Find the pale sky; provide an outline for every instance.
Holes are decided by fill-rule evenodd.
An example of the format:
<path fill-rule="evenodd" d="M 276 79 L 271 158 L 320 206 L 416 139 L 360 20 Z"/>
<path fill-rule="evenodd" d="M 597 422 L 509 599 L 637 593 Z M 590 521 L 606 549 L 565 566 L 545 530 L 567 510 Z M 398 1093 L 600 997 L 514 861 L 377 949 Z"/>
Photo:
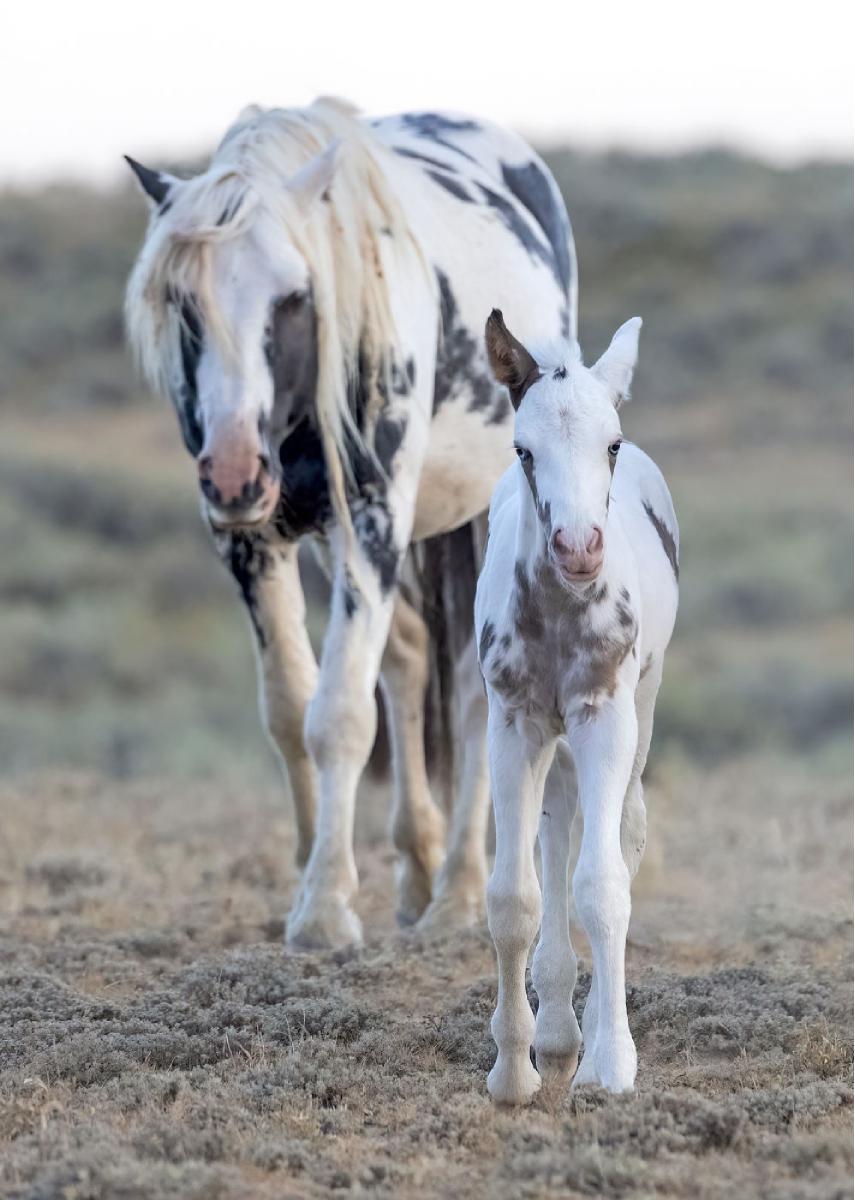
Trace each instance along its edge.
<path fill-rule="evenodd" d="M 823 0 L 796 4 L 778 0 L 714 0 L 707 5 L 675 0 L 582 0 L 473 3 L 468 0 L 323 2 L 319 0 L 228 0 L 134 0 L 133 4 L 87 0 L 40 3 L 7 5 L 0 43 L 0 183 L 25 184 L 69 175 L 107 184 L 120 177 L 122 152 L 151 163 L 208 150 L 246 102 L 299 107 L 323 92 L 347 97 L 371 114 L 430 108 L 456 109 L 490 117 L 543 142 L 669 150 L 701 143 L 726 143 L 783 162 L 816 155 L 852 156 L 854 23 L 851 3 Z"/>

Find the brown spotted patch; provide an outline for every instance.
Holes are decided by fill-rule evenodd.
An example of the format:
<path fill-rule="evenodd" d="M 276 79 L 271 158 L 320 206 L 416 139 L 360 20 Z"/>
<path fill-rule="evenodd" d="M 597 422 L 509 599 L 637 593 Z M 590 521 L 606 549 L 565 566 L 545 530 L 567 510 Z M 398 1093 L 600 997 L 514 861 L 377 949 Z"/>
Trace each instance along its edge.
<path fill-rule="evenodd" d="M 540 558 L 531 576 L 524 561 L 516 564 L 512 609 L 515 637 L 510 645 L 506 644 L 507 635 L 502 635 L 485 674 L 489 683 L 504 699 L 512 711 L 547 720 L 561 728 L 570 715 L 583 720 L 594 715 L 603 699 L 614 695 L 621 666 L 636 644 L 638 627 L 629 593 L 624 588 L 611 602 L 610 620 L 603 621 L 603 611 L 599 607 L 597 629 L 592 625 L 591 606 L 607 604 L 607 591 L 602 583 L 578 592 L 570 592 L 560 584 L 549 561 Z"/>

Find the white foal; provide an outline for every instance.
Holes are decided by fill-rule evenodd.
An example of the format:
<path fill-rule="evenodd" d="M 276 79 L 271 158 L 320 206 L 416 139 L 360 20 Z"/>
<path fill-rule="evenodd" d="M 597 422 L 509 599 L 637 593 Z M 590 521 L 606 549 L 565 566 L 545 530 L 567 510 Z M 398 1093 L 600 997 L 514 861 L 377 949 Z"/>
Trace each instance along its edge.
<path fill-rule="evenodd" d="M 516 463 L 496 487 L 490 509 L 488 545 L 475 603 L 480 662 L 489 702 L 489 753 L 496 828 L 496 859 L 488 890 L 488 918 L 498 957 L 498 1002 L 491 1026 L 499 1053 L 487 1085 L 495 1101 L 518 1104 L 530 1101 L 544 1077 L 570 1081 L 584 1040 L 584 1056 L 574 1084 L 595 1084 L 616 1092 L 633 1088 L 637 1058 L 627 1019 L 624 971 L 625 944 L 630 914 L 630 886 L 645 845 L 645 812 L 641 781 L 651 737 L 654 706 L 677 609 L 678 530 L 670 494 L 657 466 L 635 446 L 622 442 L 618 408 L 626 400 L 637 356 L 640 319 L 634 318 L 619 329 L 601 360 L 586 369 L 577 345 L 569 341 L 529 352 L 508 330 L 496 309 L 486 324 L 487 348 L 493 372 L 509 389 L 515 413 Z M 572 893 L 593 953 L 593 979 L 580 1033 L 571 1005 L 577 965 L 569 933 L 568 889 L 570 830 L 577 796 L 584 828 Z M 539 928 L 541 934 L 531 970 L 540 1005 L 535 1023 L 525 994 L 525 963 Z M 543 906 L 532 851 L 539 831 L 542 858 Z M 538 1069 L 530 1063 L 532 1040 Z"/>

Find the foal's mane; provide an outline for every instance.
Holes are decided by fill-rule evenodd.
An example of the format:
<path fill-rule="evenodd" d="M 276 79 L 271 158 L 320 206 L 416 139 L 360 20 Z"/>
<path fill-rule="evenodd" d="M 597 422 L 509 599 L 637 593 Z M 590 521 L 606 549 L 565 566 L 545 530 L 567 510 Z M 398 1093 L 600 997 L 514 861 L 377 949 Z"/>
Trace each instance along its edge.
<path fill-rule="evenodd" d="M 381 235 L 391 233 L 396 248 L 413 252 L 421 265 L 425 262 L 383 168 L 389 152 L 348 103 L 322 97 L 305 110 L 247 108 L 227 132 L 205 171 L 182 185 L 152 217 L 142 250 L 130 277 L 126 300 L 126 321 L 130 340 L 144 373 L 155 390 L 168 394 L 181 364 L 180 329 L 187 316 L 173 300 L 191 298 L 209 333 L 227 358 L 234 350 L 227 324 L 217 304 L 212 284 L 212 246 L 247 232 L 262 214 L 272 218 L 283 235 L 304 257 L 312 282 L 318 332 L 317 414 L 337 514 L 349 529 L 344 482 L 349 466 L 346 444 L 349 436 L 361 444 L 348 401 L 348 382 L 357 371 L 360 349 L 377 372 L 398 342 L 386 281 L 381 266 Z M 337 138 L 341 141 L 339 160 L 329 195 L 304 210 L 285 183 Z"/>

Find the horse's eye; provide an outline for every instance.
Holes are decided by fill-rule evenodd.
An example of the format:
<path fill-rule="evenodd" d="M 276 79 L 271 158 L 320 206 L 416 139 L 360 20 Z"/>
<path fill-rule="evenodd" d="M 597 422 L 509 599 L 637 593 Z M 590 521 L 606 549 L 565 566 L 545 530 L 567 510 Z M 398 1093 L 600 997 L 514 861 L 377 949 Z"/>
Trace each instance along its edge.
<path fill-rule="evenodd" d="M 515 451 L 521 463 L 525 464 L 531 461 L 532 456 L 529 450 L 521 446 L 515 446 Z"/>
<path fill-rule="evenodd" d="M 620 449 L 621 445 L 621 441 L 619 440 L 610 445 L 608 448 L 608 453 L 611 458 L 616 458 Z"/>

